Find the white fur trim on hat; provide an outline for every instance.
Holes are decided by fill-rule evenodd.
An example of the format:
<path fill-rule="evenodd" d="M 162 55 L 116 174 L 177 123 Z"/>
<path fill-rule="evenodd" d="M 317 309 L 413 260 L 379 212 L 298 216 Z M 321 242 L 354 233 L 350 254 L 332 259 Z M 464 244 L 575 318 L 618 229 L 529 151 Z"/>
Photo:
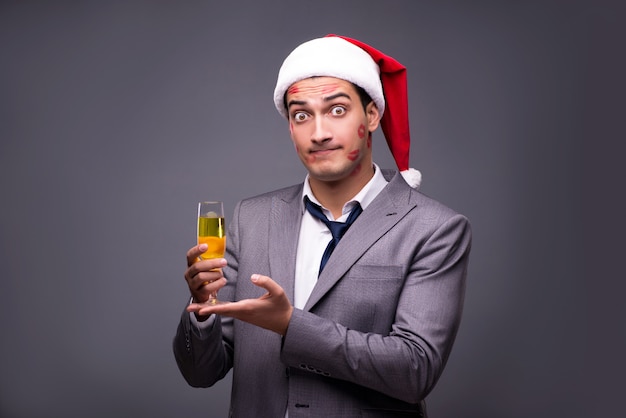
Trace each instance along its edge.
<path fill-rule="evenodd" d="M 279 113 L 284 117 L 288 117 L 287 110 L 284 106 L 285 93 L 292 84 L 301 80 L 316 76 L 327 76 L 346 80 L 364 89 L 370 96 L 376 105 L 381 115 L 384 113 L 385 105 L 383 90 L 379 74 L 380 70 L 378 65 L 367 52 L 355 45 L 339 37 L 324 37 L 305 42 L 292 51 L 285 60 L 280 69 L 274 93 L 274 103 Z"/>
<path fill-rule="evenodd" d="M 415 189 L 419 189 L 422 180 L 422 176 L 420 171 L 413 168 L 408 169 L 400 172 L 406 182 L 410 186 Z"/>

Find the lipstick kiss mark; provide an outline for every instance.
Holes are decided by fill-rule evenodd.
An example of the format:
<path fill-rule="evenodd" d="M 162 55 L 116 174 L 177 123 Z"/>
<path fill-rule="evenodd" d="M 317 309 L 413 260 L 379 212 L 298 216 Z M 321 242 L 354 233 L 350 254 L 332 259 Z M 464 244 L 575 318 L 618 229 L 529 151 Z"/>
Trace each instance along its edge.
<path fill-rule="evenodd" d="M 336 90 L 338 86 L 334 84 L 329 84 L 331 85 L 326 85 L 322 86 L 322 88 L 321 93 L 324 95 L 330 94 Z"/>
<path fill-rule="evenodd" d="M 354 161 L 359 157 L 360 151 L 357 149 L 352 151 L 347 155 L 347 157 L 350 161 Z"/>
<path fill-rule="evenodd" d="M 359 174 L 362 168 L 362 165 L 359 163 L 351 173 L 350 175 L 353 176 L 355 176 Z"/>
<path fill-rule="evenodd" d="M 364 125 L 362 124 L 361 124 L 358 129 L 358 134 L 359 138 L 363 139 L 364 138 L 366 129 Z"/>

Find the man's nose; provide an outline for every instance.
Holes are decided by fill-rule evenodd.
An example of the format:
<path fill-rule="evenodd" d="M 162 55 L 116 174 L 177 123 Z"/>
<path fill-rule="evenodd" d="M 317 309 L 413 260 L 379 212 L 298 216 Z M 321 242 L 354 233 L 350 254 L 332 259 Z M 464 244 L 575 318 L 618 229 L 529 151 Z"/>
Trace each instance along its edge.
<path fill-rule="evenodd" d="M 312 133 L 311 141 L 315 143 L 321 143 L 329 141 L 332 137 L 332 133 L 330 130 L 327 122 L 323 116 L 315 118 L 314 129 Z"/>

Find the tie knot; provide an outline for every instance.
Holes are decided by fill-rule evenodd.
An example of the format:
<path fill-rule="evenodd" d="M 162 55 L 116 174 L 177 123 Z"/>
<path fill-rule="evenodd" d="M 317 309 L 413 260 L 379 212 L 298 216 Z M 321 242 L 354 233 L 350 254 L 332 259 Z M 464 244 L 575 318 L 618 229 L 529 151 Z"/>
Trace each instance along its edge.
<path fill-rule="evenodd" d="M 333 237 L 333 239 L 337 241 L 342 238 L 347 230 L 360 214 L 363 211 L 358 201 L 355 206 L 351 211 L 345 223 L 344 222 L 330 221 L 323 212 L 320 206 L 312 202 L 305 196 L 305 205 L 309 213 L 324 223 L 330 231 Z"/>

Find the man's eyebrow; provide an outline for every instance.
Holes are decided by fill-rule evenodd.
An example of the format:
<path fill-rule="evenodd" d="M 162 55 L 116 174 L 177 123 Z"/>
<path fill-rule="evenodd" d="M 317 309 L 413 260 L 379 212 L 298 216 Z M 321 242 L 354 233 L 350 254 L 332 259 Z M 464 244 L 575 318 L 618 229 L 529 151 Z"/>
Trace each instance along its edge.
<path fill-rule="evenodd" d="M 348 94 L 343 92 L 340 92 L 333 95 L 324 98 L 324 101 L 327 102 L 334 100 L 340 97 L 344 97 L 351 100 L 351 98 Z M 306 101 L 298 100 L 290 100 L 287 105 L 287 108 L 289 108 L 293 105 L 306 105 L 307 103 Z"/>
<path fill-rule="evenodd" d="M 325 102 L 331 101 L 340 97 L 344 97 L 351 100 L 351 98 L 348 94 L 343 92 L 340 92 L 333 95 L 329 96 L 325 98 L 324 99 Z"/>
<path fill-rule="evenodd" d="M 296 100 L 290 100 L 287 105 L 287 108 L 289 108 L 293 105 L 306 105 L 307 102 L 306 101 Z"/>

